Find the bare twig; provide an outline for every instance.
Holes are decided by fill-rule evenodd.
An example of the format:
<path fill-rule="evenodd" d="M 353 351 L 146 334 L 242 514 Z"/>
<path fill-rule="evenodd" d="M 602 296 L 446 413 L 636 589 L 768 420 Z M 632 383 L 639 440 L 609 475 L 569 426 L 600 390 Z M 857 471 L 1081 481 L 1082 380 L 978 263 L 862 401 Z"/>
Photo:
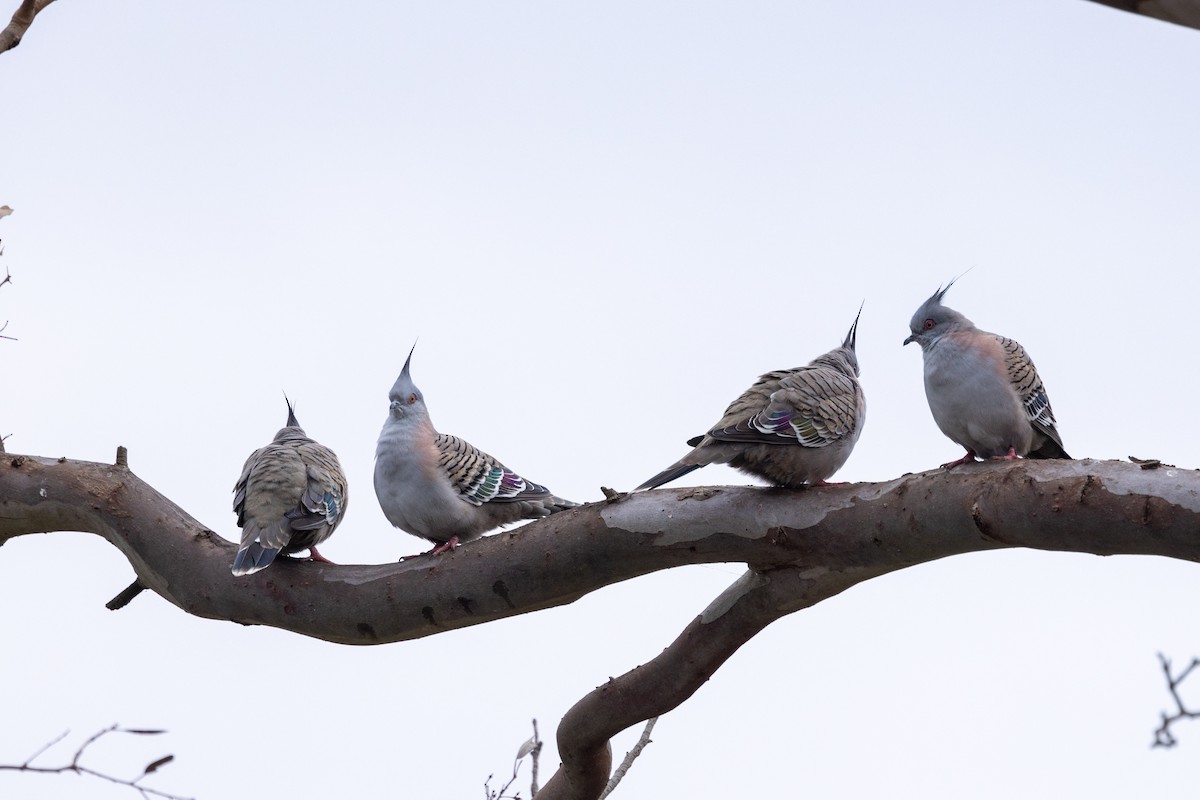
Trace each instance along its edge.
<path fill-rule="evenodd" d="M 537 721 L 535 717 L 532 721 L 533 733 L 533 738 L 536 744 L 531 754 L 531 797 L 535 796 L 538 791 L 538 774 L 539 758 L 542 747 L 542 741 L 539 736 Z"/>
<path fill-rule="evenodd" d="M 135 580 L 105 605 L 108 610 L 118 610 L 125 607 L 131 600 L 147 588 L 140 580 Z"/>
<path fill-rule="evenodd" d="M 149 763 L 135 779 L 121 778 L 97 771 L 80 763 L 87 749 L 98 740 L 111 733 L 123 733 L 137 735 L 157 735 L 166 731 L 155 729 L 122 728 L 116 723 L 88 737 L 79 747 L 68 764 L 54 767 L 33 766 L 32 762 L 51 748 L 65 739 L 69 732 L 65 732 L 41 747 L 21 764 L 0 764 L 0 770 L 49 774 L 72 773 L 89 776 L 134 789 L 144 798 L 156 797 L 165 800 L 191 800 L 186 798 L 142 785 L 140 781 L 174 759 L 173 755 L 163 756 Z"/>
<path fill-rule="evenodd" d="M 69 735 L 69 730 L 64 732 L 41 747 L 32 755 L 23 762 L 22 767 L 28 767 L 31 762 L 55 745 L 59 743 Z"/>
<path fill-rule="evenodd" d="M 55 0 L 23 0 L 7 26 L 0 33 L 0 53 L 12 49 L 19 45 L 23 37 L 37 15 Z"/>
<path fill-rule="evenodd" d="M 646 746 L 651 742 L 650 735 L 659 717 L 655 716 L 649 719 L 637 743 L 626 755 L 622 762 L 614 772 L 600 796 L 599 800 L 604 800 L 617 786 Z"/>
<path fill-rule="evenodd" d="M 1187 678 L 1190 673 L 1200 665 L 1200 658 L 1193 658 L 1192 662 L 1176 676 L 1172 677 L 1170 660 L 1163 655 L 1159 652 L 1158 657 L 1170 692 L 1178 710 L 1173 714 L 1169 715 L 1163 711 L 1161 717 L 1161 725 L 1155 732 L 1155 740 L 1152 747 L 1172 748 L 1178 743 L 1171 730 L 1171 725 L 1180 719 L 1193 719 L 1200 718 L 1200 711 L 1193 711 L 1186 708 L 1178 690 L 1179 685 Z"/>
<path fill-rule="evenodd" d="M 0 287 L 12 283 L 11 278 L 11 274 L 6 266 L 6 274 L 3 280 L 0 280 Z M 16 341 L 15 337 L 8 336 L 0 334 L 0 338 Z M 9 323 L 7 320 L 0 327 L 0 332 L 6 329 Z M 3 250 L 0 246 L 0 255 L 3 255 Z"/>
<path fill-rule="evenodd" d="M 492 790 L 489 784 L 494 775 L 489 775 L 484 784 L 485 794 L 485 800 L 520 800 L 520 791 L 513 795 L 504 794 L 517 779 L 520 764 L 526 756 L 532 756 L 533 784 L 531 791 L 531 796 L 536 794 L 538 756 L 543 744 L 538 735 L 536 718 L 533 721 L 534 735 L 521 745 L 515 758 L 511 777 L 499 790 Z"/>

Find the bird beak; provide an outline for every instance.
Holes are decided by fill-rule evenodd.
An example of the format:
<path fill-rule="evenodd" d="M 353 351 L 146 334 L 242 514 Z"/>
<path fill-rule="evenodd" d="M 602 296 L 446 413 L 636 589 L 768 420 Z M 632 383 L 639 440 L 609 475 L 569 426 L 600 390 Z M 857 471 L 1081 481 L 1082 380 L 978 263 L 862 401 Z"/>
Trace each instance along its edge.
<path fill-rule="evenodd" d="M 916 341 L 916 335 L 914 334 L 909 336 L 904 340 L 903 345 L 907 345 Z"/>

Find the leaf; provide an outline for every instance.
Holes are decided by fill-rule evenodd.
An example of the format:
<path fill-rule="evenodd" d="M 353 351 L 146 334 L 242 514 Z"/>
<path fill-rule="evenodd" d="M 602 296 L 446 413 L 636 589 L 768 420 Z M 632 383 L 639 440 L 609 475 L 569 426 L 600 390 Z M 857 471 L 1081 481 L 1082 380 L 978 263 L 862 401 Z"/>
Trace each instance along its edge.
<path fill-rule="evenodd" d="M 13 213 L 13 209 L 9 205 L 0 206 L 0 219 Z"/>
<path fill-rule="evenodd" d="M 148 775 L 156 771 L 160 767 L 174 760 L 174 755 L 169 754 L 150 763 L 144 770 L 143 775 Z"/>
<path fill-rule="evenodd" d="M 516 760 L 519 761 L 535 750 L 539 744 L 534 737 L 532 737 L 521 745 L 516 756 Z"/>

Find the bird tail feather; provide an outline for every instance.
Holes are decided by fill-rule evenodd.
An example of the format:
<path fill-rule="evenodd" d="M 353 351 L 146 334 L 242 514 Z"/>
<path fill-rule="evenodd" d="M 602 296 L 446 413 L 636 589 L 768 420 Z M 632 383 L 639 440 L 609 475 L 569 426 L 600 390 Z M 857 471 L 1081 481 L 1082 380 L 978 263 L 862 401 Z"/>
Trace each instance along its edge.
<path fill-rule="evenodd" d="M 1071 460 L 1072 458 L 1059 443 L 1048 437 L 1036 450 L 1031 450 L 1027 455 L 1028 458 L 1039 459 L 1062 459 Z"/>
<path fill-rule="evenodd" d="M 264 548 L 259 542 L 255 541 L 243 546 L 236 554 L 232 567 L 232 575 L 237 576 L 249 575 L 264 569 L 272 563 L 280 550 L 276 548 Z"/>
<path fill-rule="evenodd" d="M 703 466 L 702 464 L 677 462 L 677 463 L 663 471 L 638 486 L 634 491 L 638 491 L 655 488 L 685 475 Z"/>

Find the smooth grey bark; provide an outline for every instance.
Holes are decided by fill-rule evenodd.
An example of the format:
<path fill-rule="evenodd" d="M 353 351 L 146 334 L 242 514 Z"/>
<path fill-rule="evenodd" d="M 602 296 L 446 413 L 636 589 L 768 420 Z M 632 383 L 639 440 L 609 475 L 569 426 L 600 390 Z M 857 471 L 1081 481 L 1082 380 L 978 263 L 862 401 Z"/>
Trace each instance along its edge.
<path fill-rule="evenodd" d="M 1093 460 L 992 462 L 915 474 L 879 484 L 851 484 L 792 491 L 766 488 L 718 487 L 655 490 L 586 505 L 467 545 L 442 556 L 381 565 L 335 565 L 285 560 L 256 575 L 236 579 L 229 573 L 235 546 L 196 521 L 123 466 L 5 454 L 0 456 L 0 544 L 15 536 L 63 530 L 97 533 L 126 554 L 140 583 L 195 616 L 271 626 L 339 643 L 365 645 L 395 642 L 564 604 L 611 583 L 684 564 L 740 561 L 750 568 L 691 623 L 660 656 L 586 695 L 564 717 L 556 733 L 563 765 L 538 793 L 539 800 L 597 799 L 611 771 L 610 737 L 624 729 L 677 707 L 695 692 L 738 648 L 772 622 L 881 574 L 960 553 L 1016 547 L 1110 555 L 1128 553 L 1200 561 L 1200 472 L 1163 466 L 1148 470 L 1129 463 Z"/>

